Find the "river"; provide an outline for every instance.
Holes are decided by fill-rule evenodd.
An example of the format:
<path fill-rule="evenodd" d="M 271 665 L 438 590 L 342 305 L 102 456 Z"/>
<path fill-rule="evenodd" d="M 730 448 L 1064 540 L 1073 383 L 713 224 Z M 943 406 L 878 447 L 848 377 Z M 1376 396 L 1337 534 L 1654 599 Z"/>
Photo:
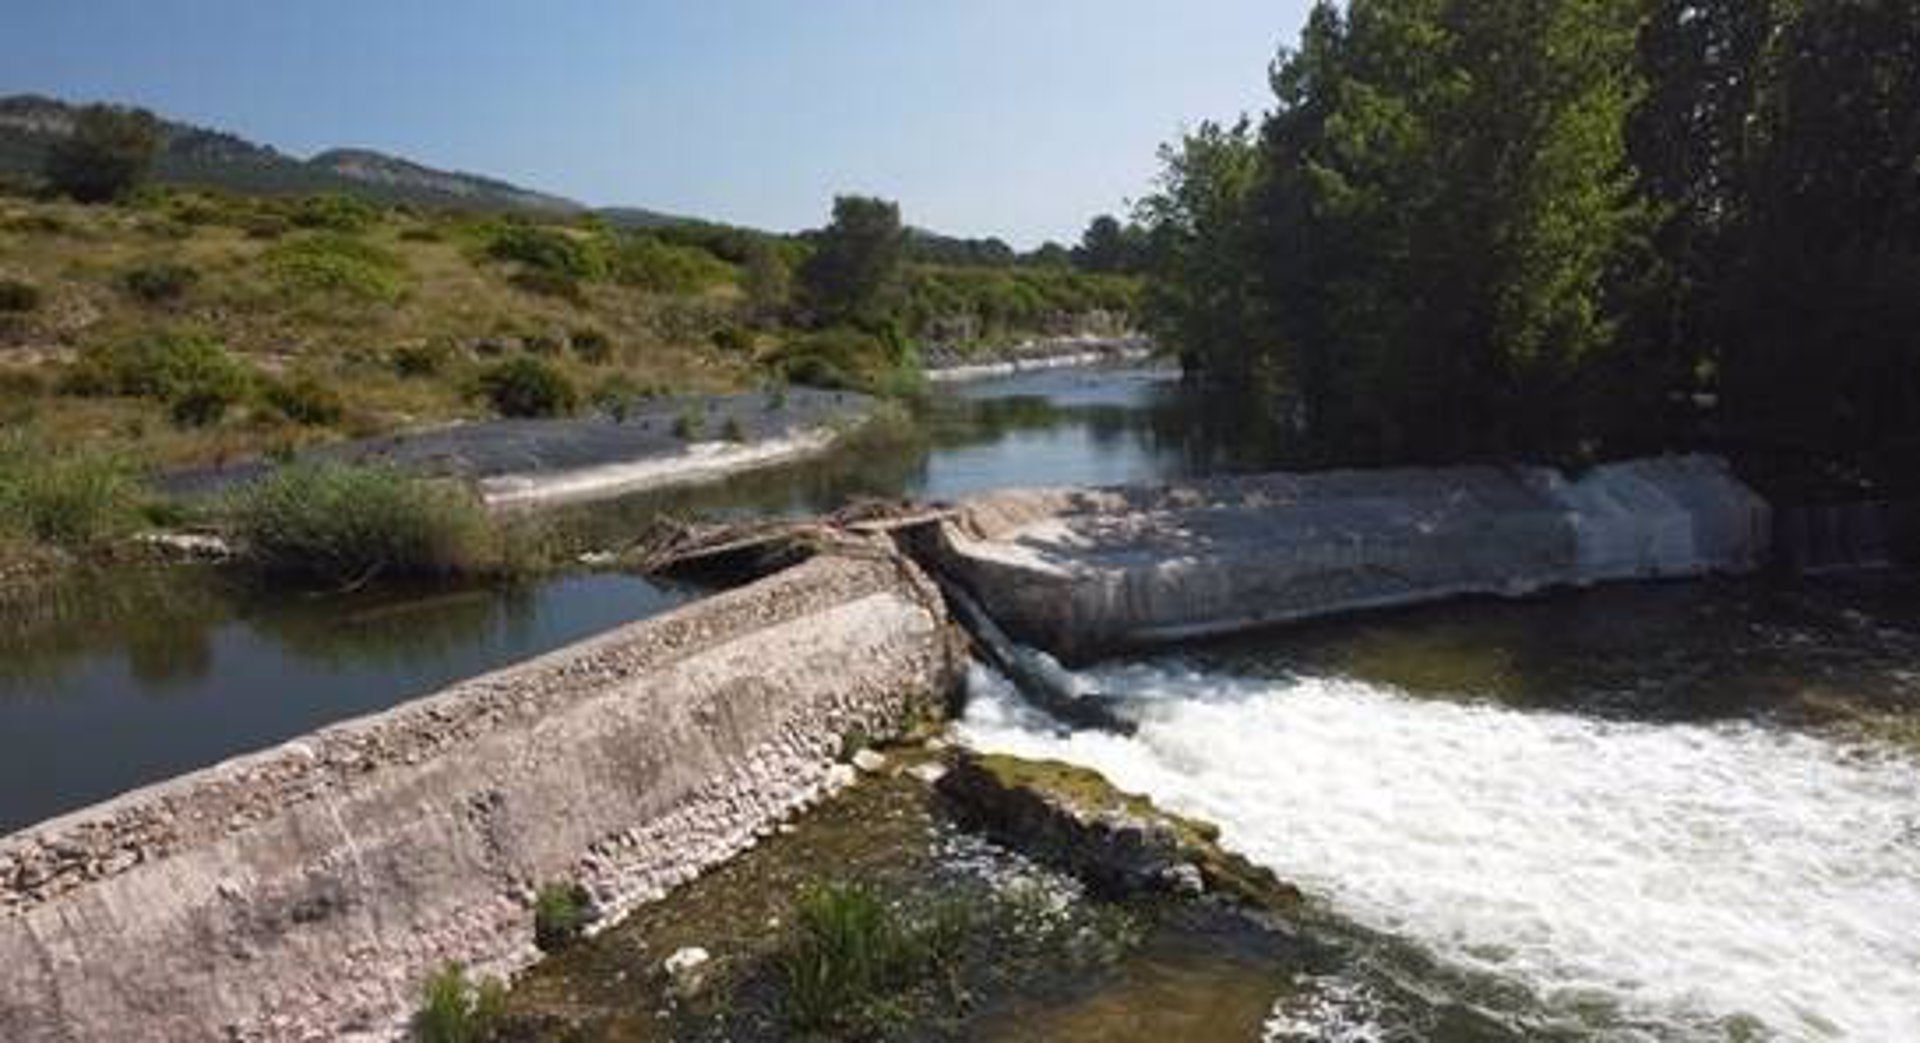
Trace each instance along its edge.
<path fill-rule="evenodd" d="M 1920 1039 L 1920 589 L 1886 578 L 1790 586 L 1720 581 L 1572 592 L 1517 603 L 1474 601 L 1346 619 L 1101 664 L 1085 672 L 1089 687 L 1124 696 L 1138 735 L 1061 734 L 980 672 L 961 734 L 980 747 L 1086 763 L 1174 808 L 1220 823 L 1226 842 L 1304 887 L 1324 931 L 1358 954 L 1318 978 L 1287 983 L 1269 1026 L 1270 1039 Z M 0 663 L 0 831 L 411 696 L 670 607 L 695 594 L 622 575 L 578 573 L 515 589 L 380 590 L 328 597 L 262 594 L 217 574 L 175 571 L 70 585 L 0 617 L 10 652 Z M 1162 371 L 1053 371 L 941 389 L 914 428 L 769 473 L 569 512 L 570 523 L 614 537 L 653 514 L 810 514 L 863 496 L 949 499 L 996 487 L 1127 482 L 1272 466 L 1280 457 L 1229 404 L 1193 396 Z"/>
<path fill-rule="evenodd" d="M 962 735 L 977 747 L 1094 766 L 1121 786 L 1222 825 L 1225 842 L 1300 884 L 1329 915 L 1392 939 L 1275 1011 L 1273 1039 L 1489 1038 L 1486 1023 L 1453 1034 L 1436 1027 L 1433 995 L 1468 1004 L 1501 1029 L 1493 1038 L 1920 1040 L 1920 759 L 1875 732 L 1840 724 L 1837 707 L 1911 722 L 1920 689 L 1920 619 L 1910 584 L 1782 590 L 1749 583 L 1713 582 L 1567 593 L 1521 604 L 1468 602 L 1319 625 L 1185 651 L 1103 664 L 1084 675 L 1088 689 L 1124 695 L 1140 729 L 1132 739 L 1084 732 L 1065 737 L 1018 705 L 999 680 L 980 674 Z M 1404 942 L 1439 962 L 1406 958 Z"/>
<path fill-rule="evenodd" d="M 333 595 L 268 590 L 212 569 L 107 569 L 0 602 L 0 833 L 356 715 L 375 712 L 462 679 L 519 661 L 677 605 L 696 592 L 617 573 L 571 573 L 513 587 L 390 587 Z M 637 497 L 563 512 L 559 523 L 612 545 L 662 510 L 679 516 L 819 513 L 861 496 L 948 498 L 1004 486 L 1139 481 L 1230 466 L 1194 433 L 1216 429 L 1188 422 L 1201 409 L 1164 370 L 1048 371 L 936 390 L 934 400 L 912 429 L 856 441 L 819 459 L 675 493 Z"/>

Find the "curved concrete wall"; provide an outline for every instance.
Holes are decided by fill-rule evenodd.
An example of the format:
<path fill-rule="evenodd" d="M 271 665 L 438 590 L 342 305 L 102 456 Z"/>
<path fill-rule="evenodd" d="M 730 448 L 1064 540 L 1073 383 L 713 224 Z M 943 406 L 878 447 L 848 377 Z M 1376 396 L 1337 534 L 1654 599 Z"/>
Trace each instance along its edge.
<path fill-rule="evenodd" d="M 615 916 L 751 844 L 757 831 L 819 795 L 840 736 L 855 728 L 882 735 L 918 704 L 942 700 L 957 671 L 937 591 L 904 562 L 828 558 L 396 708 L 119 798 L 0 840 L 0 1040 L 16 1041 L 388 1038 L 396 1032 L 427 972 L 450 958 L 501 970 L 532 957 L 531 889 L 544 880 L 580 880 Z"/>
<path fill-rule="evenodd" d="M 1572 479 L 1550 469 L 1471 467 L 1262 475 L 1156 487 L 999 493 L 971 502 L 941 528 L 941 560 L 1015 636 L 1071 660 L 1120 647 L 1234 631 L 1297 618 L 1467 594 L 1522 594 L 1550 586 L 1752 570 L 1768 557 L 1770 511 L 1715 458 L 1685 455 L 1606 465 Z"/>

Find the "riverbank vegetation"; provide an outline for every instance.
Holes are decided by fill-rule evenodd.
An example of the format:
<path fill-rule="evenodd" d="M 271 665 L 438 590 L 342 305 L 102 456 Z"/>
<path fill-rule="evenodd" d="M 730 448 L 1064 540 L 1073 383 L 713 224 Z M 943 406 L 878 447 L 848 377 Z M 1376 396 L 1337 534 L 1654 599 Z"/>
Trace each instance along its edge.
<path fill-rule="evenodd" d="M 334 585 L 359 585 L 376 578 L 434 578 L 512 574 L 530 559 L 515 530 L 491 518 L 476 496 L 458 484 L 419 479 L 385 466 L 294 462 L 242 487 L 217 511 L 221 522 L 248 562 L 272 574 Z"/>
<path fill-rule="evenodd" d="M 1920 455 L 1910 420 L 1920 402 L 1920 179 L 1914 178 L 1914 127 L 1920 124 L 1920 13 L 1906 0 L 1717 3 L 1710 0 L 1592 0 L 1540 5 L 1490 5 L 1460 0 L 1357 0 L 1320 4 L 1272 69 L 1273 107 L 1262 119 L 1204 124 L 1164 151 L 1161 184 L 1136 213 L 1150 327 L 1207 380 L 1261 389 L 1275 422 L 1292 429 L 1314 460 L 1364 464 L 1524 458 L 1579 460 L 1702 445 L 1725 449 L 1778 484 L 1848 493 L 1914 490 Z"/>
<path fill-rule="evenodd" d="M 98 499 L 117 504 L 154 472 L 290 454 L 319 443 L 491 416 L 551 417 L 619 409 L 636 396 L 702 395 L 795 383 L 904 396 L 920 394 L 922 346 L 965 352 L 1029 337 L 1129 329 L 1139 281 L 1131 276 L 1077 268 L 1063 247 L 1023 255 L 994 240 L 954 240 L 909 228 L 895 203 L 855 196 L 836 201 L 831 222 L 820 230 L 788 236 L 687 221 L 631 229 L 595 212 L 543 214 L 439 210 L 342 194 L 278 196 L 142 183 L 155 142 L 151 120 L 132 110 L 90 109 L 72 146 L 51 157 L 42 183 L 0 184 L 0 424 L 51 445 L 82 446 L 112 468 L 83 469 L 71 453 L 5 497 L 4 537 L 15 546 L 46 540 L 69 546 L 126 529 L 120 508 L 65 522 L 48 513 L 81 509 L 69 493 L 56 509 L 54 488 L 79 489 L 83 473 L 99 478 Z"/>

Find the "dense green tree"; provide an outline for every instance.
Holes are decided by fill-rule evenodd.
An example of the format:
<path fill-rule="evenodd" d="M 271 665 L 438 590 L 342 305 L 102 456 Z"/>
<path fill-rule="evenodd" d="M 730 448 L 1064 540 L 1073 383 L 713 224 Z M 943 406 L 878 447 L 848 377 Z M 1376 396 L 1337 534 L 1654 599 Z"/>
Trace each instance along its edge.
<path fill-rule="evenodd" d="M 1083 234 L 1080 244 L 1073 252 L 1073 262 L 1084 270 L 1102 273 L 1125 273 L 1138 271 L 1145 262 L 1146 246 L 1146 233 L 1138 224 L 1124 224 L 1112 215 L 1102 214 L 1093 219 Z"/>
<path fill-rule="evenodd" d="M 1624 115 L 1636 97 L 1633 6 L 1620 0 L 1539 0 L 1501 5 L 1455 0 L 1355 0 L 1344 9 L 1323 2 L 1312 12 L 1297 49 L 1282 54 L 1272 73 L 1277 102 L 1251 155 L 1228 180 L 1239 192 L 1211 228 L 1165 189 L 1142 210 L 1155 238 L 1157 279 L 1148 304 L 1186 355 L 1233 382 L 1283 383 L 1296 398 L 1307 434 L 1331 456 L 1355 459 L 1440 459 L 1574 448 L 1587 407 L 1579 375 L 1611 342 L 1609 279 L 1640 229 L 1641 213 L 1625 158 Z M 1167 155 L 1167 185 L 1205 184 L 1191 172 L 1221 136 L 1188 143 Z"/>
<path fill-rule="evenodd" d="M 907 241 L 897 203 L 870 197 L 842 196 L 835 199 L 832 222 L 817 235 L 814 251 L 799 271 L 806 302 L 824 324 L 847 322 L 866 324 L 884 321 L 893 302 Z"/>
<path fill-rule="evenodd" d="M 1073 264 L 1073 253 L 1063 244 L 1051 240 L 1045 242 L 1021 258 L 1022 262 L 1031 265 L 1043 267 L 1064 267 Z"/>
<path fill-rule="evenodd" d="M 1260 166 L 1251 125 L 1244 119 L 1231 126 L 1205 121 L 1178 144 L 1161 148 L 1163 168 L 1155 191 L 1139 202 L 1140 219 L 1151 231 L 1148 252 L 1152 277 L 1144 304 L 1146 326 L 1163 341 L 1176 347 L 1189 371 L 1245 376 L 1255 370 L 1260 356 L 1254 348 L 1260 325 L 1255 314 L 1247 205 Z"/>
<path fill-rule="evenodd" d="M 1745 187 L 1738 223 L 1730 230 L 1732 262 L 1717 301 L 1727 419 L 1737 437 L 1878 483 L 1920 484 L 1920 303 L 1920 0 L 1805 0 L 1761 56 L 1767 64 L 1758 111 L 1760 143 L 1733 168 Z"/>
<path fill-rule="evenodd" d="M 50 184 L 57 190 L 81 202 L 94 203 L 118 199 L 138 184 L 147 174 L 162 143 L 162 132 L 158 120 L 147 110 L 98 104 L 79 109 L 70 133 L 56 143 L 47 156 L 44 172 Z"/>
<path fill-rule="evenodd" d="M 785 259 L 771 241 L 758 241 L 749 247 L 745 256 L 742 272 L 742 284 L 754 322 L 766 322 L 777 318 L 787 307 L 791 294 L 792 274 Z"/>

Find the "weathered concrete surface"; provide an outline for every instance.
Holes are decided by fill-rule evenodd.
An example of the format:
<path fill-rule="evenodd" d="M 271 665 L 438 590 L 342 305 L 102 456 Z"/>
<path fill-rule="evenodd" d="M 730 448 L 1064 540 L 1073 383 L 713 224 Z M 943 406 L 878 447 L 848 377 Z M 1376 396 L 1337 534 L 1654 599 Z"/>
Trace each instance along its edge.
<path fill-rule="evenodd" d="M 936 590 L 911 565 L 877 554 L 870 560 L 827 558 L 376 715 L 325 729 L 288 744 L 124 796 L 0 840 L 0 1038 L 9 1041 L 391 1038 L 427 972 L 450 958 L 501 970 L 532 956 L 531 888 L 542 881 L 579 880 L 614 918 L 752 843 L 755 833 L 821 793 L 833 751 L 849 729 L 884 735 L 916 705 L 944 699 L 958 667 Z"/>
<path fill-rule="evenodd" d="M 1572 480 L 1551 469 L 1473 467 L 1261 475 L 1159 487 L 1005 492 L 975 500 L 942 526 L 939 552 L 944 571 L 963 582 L 1013 635 L 1072 660 L 1115 648 L 1227 632 L 1303 617 L 1469 594 L 1518 595 L 1551 586 L 1750 570 L 1766 560 L 1770 509 L 1717 459 L 1686 455 L 1607 465 Z"/>

